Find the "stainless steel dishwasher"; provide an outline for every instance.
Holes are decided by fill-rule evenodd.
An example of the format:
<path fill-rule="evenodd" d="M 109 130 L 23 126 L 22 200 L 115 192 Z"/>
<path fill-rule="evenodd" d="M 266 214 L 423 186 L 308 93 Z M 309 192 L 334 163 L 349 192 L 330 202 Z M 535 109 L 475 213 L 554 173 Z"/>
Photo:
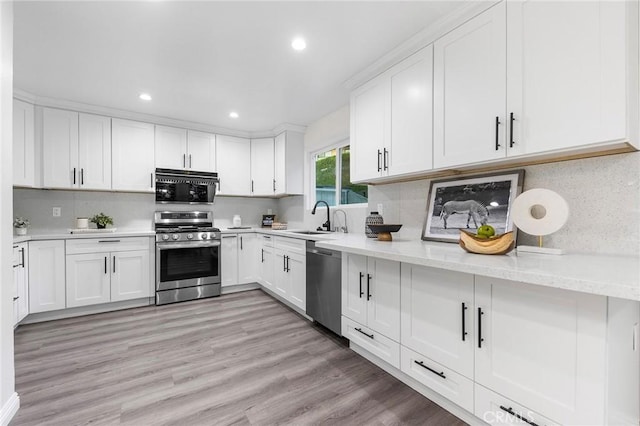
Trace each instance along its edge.
<path fill-rule="evenodd" d="M 306 246 L 306 313 L 316 321 L 341 337 L 341 252 L 316 247 L 316 241 L 307 241 Z"/>

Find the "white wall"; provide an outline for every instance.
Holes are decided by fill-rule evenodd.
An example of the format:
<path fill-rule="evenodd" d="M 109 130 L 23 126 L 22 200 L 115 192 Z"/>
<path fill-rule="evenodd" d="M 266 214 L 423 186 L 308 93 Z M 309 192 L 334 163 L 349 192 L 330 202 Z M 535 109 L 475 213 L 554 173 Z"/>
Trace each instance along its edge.
<path fill-rule="evenodd" d="M 12 188 L 12 120 L 13 72 L 13 13 L 12 2 L 0 2 L 0 181 L 0 424 L 7 424 L 18 401 L 15 392 L 14 361 L 13 349 L 14 345 L 13 326 L 13 302 L 12 243 L 12 223 L 13 213 L 11 192 Z"/>
<path fill-rule="evenodd" d="M 157 205 L 153 194 L 69 191 L 55 190 L 17 189 L 13 190 L 14 204 L 14 212 L 16 216 L 22 216 L 30 220 L 29 234 L 65 232 L 74 227 L 75 217 L 89 217 L 102 212 L 114 218 L 114 226 L 120 230 L 153 230 L 153 212 L 161 210 L 176 210 L 181 211 L 197 209 L 214 212 L 214 226 L 222 228 L 232 226 L 233 214 L 240 214 L 244 226 L 257 226 L 261 223 L 262 215 L 267 213 L 268 209 L 277 210 L 277 200 L 264 198 L 216 197 L 213 205 L 203 205 L 199 206 L 175 204 Z M 59 217 L 52 217 L 52 207 L 61 207 L 63 214 Z"/>

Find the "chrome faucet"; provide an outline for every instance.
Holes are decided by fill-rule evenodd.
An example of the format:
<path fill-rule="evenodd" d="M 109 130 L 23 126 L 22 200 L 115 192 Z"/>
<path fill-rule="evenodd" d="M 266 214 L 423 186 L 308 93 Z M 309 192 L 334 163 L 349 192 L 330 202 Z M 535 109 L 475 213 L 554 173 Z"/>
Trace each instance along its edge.
<path fill-rule="evenodd" d="M 329 206 L 327 202 L 323 200 L 318 200 L 315 204 L 311 212 L 311 214 L 315 215 L 317 206 L 321 203 L 325 203 L 327 210 L 327 218 L 326 222 L 321 227 L 325 227 L 327 231 L 331 231 L 330 218 L 330 210 Z M 317 230 L 321 230 L 319 226 Z"/>
<path fill-rule="evenodd" d="M 334 231 L 337 232 L 341 232 L 348 233 L 347 222 L 347 216 L 345 211 L 341 209 L 337 209 L 333 211 Z M 336 226 L 334 225 L 339 222 L 336 221 L 336 213 L 337 213 L 340 212 L 344 215 L 344 226 Z"/>

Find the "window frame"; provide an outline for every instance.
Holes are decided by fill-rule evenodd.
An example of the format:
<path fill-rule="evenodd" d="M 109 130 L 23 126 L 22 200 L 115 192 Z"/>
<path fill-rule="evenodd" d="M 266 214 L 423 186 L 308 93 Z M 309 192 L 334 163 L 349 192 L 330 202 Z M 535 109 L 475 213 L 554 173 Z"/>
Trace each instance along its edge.
<path fill-rule="evenodd" d="M 335 192 L 336 204 L 329 207 L 334 208 L 341 208 L 343 209 L 368 207 L 368 201 L 365 203 L 341 204 L 342 178 L 342 160 L 341 149 L 350 146 L 350 138 L 346 138 L 335 143 L 314 151 L 310 152 L 309 162 L 310 166 L 310 207 L 316 204 L 316 156 L 327 151 L 336 150 L 336 185 Z"/>

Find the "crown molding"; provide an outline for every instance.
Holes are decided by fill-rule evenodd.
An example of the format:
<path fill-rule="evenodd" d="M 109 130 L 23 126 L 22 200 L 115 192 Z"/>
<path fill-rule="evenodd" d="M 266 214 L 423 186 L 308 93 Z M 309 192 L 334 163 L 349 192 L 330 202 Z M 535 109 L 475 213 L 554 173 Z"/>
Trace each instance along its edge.
<path fill-rule="evenodd" d="M 439 19 L 432 24 L 402 43 L 392 50 L 381 57 L 365 68 L 342 83 L 343 87 L 351 91 L 384 72 L 401 61 L 414 54 L 450 31 L 498 3 L 500 1 L 492 0 L 463 0 L 457 9 Z"/>
<path fill-rule="evenodd" d="M 114 118 L 134 120 L 155 124 L 182 128 L 216 134 L 246 138 L 273 137 L 285 131 L 292 131 L 301 133 L 305 133 L 307 127 L 288 123 L 281 124 L 270 130 L 252 132 L 225 128 L 202 123 L 176 119 L 154 115 L 82 103 L 68 100 L 44 97 L 35 95 L 18 88 L 14 88 L 14 98 L 22 100 L 39 106 L 64 109 L 86 113 L 108 116 Z"/>

